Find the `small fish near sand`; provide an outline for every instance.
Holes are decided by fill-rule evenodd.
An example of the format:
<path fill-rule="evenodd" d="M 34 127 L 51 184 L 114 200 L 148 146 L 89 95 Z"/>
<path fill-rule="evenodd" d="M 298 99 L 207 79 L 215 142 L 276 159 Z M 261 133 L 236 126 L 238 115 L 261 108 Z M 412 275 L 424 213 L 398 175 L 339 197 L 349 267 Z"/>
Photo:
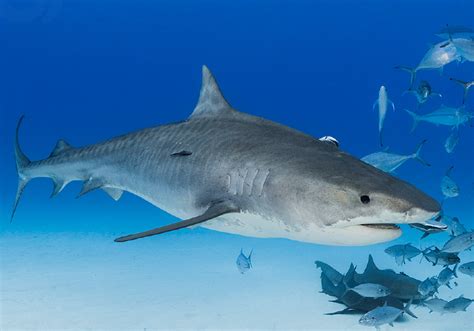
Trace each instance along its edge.
<path fill-rule="evenodd" d="M 326 274 L 334 274 L 334 268 L 327 269 L 325 263 L 320 264 L 321 270 L 321 292 L 336 298 L 331 301 L 345 306 L 345 309 L 330 313 L 325 315 L 348 314 L 358 312 L 368 312 L 387 303 L 389 305 L 403 310 L 404 303 L 411 299 L 416 301 L 428 299 L 418 292 L 418 286 L 422 282 L 403 273 L 398 273 L 389 269 L 382 270 L 376 266 L 371 254 L 364 272 L 360 274 L 355 271 L 355 267 L 352 263 L 347 272 L 343 275 L 336 271 L 336 277 L 342 276 L 343 278 L 339 283 L 335 284 L 329 278 Z M 360 285 L 369 283 L 380 285 L 390 290 L 389 296 L 375 298 L 364 296 L 347 288 L 355 288 Z M 359 292 L 368 295 L 364 290 Z"/>
<path fill-rule="evenodd" d="M 431 296 L 438 292 L 438 287 L 439 287 L 437 279 L 437 277 L 429 277 L 419 284 L 418 289 L 418 291 L 421 295 L 426 296 Z"/>
<path fill-rule="evenodd" d="M 424 139 L 418 146 L 416 150 L 413 154 L 406 155 L 402 155 L 390 153 L 384 151 L 380 152 L 376 152 L 363 157 L 361 160 L 383 171 L 390 173 L 394 171 L 410 159 L 414 159 L 426 166 L 430 166 L 430 164 L 420 157 L 420 153 L 423 146 L 426 142 Z"/>
<path fill-rule="evenodd" d="M 447 301 L 439 298 L 437 298 L 436 297 L 431 299 L 423 301 L 421 304 L 426 307 L 430 310 L 429 313 L 436 312 L 442 314 L 444 313 L 444 309 L 447 303 Z"/>
<path fill-rule="evenodd" d="M 450 301 L 445 304 L 444 311 L 446 313 L 456 313 L 462 311 L 466 311 L 467 309 L 474 300 L 467 298 L 465 298 L 462 294 L 461 296 Z"/>
<path fill-rule="evenodd" d="M 379 284 L 371 283 L 364 283 L 358 285 L 354 287 L 350 287 L 346 285 L 347 287 L 347 291 L 353 291 L 364 297 L 372 298 L 376 298 L 385 297 L 391 294 L 391 290 L 384 286 Z"/>
<path fill-rule="evenodd" d="M 458 108 L 441 105 L 438 109 L 430 113 L 421 115 L 413 112 L 407 109 L 404 110 L 412 117 L 413 121 L 413 125 L 411 131 L 413 132 L 417 126 L 421 122 L 425 122 L 437 125 L 451 126 L 452 127 L 457 128 L 462 125 L 474 118 L 474 114 L 470 112 L 467 112 L 463 106 Z"/>
<path fill-rule="evenodd" d="M 463 264 L 458 267 L 458 271 L 468 276 L 473 277 L 474 277 L 474 261 L 470 262 L 468 262 Z"/>
<path fill-rule="evenodd" d="M 457 253 L 470 249 L 473 245 L 474 247 L 474 233 L 472 230 L 471 232 L 467 232 L 459 235 L 452 238 L 446 242 L 441 250 L 442 252 L 451 253 Z"/>
<path fill-rule="evenodd" d="M 457 264 L 452 270 L 448 267 L 445 267 L 439 274 L 437 278 L 438 287 L 445 286 L 446 286 L 450 289 L 451 289 L 450 282 L 453 278 L 457 278 L 458 277 L 456 272 Z"/>
<path fill-rule="evenodd" d="M 386 90 L 385 86 L 381 86 L 379 90 L 378 97 L 375 101 L 373 105 L 373 108 L 378 107 L 378 112 L 379 118 L 378 125 L 379 135 L 380 145 L 383 146 L 382 136 L 382 132 L 388 106 L 388 104 L 391 104 L 393 110 L 395 110 L 395 106 L 393 102 L 388 98 L 387 90 Z"/>
<path fill-rule="evenodd" d="M 414 89 L 411 87 L 402 94 L 411 93 L 416 97 L 418 104 L 418 109 L 421 104 L 425 104 L 427 100 L 432 97 L 442 97 L 441 93 L 433 92 L 431 86 L 428 81 L 425 80 L 421 81 L 418 87 Z"/>
<path fill-rule="evenodd" d="M 385 249 L 385 253 L 395 258 L 396 264 L 400 266 L 404 264 L 405 264 L 406 260 L 411 261 L 411 259 L 421 254 L 423 252 L 410 244 L 401 245 L 401 244 L 398 245 L 394 245 Z"/>
<path fill-rule="evenodd" d="M 321 261 L 315 261 L 316 268 L 320 268 L 322 273 L 335 285 L 339 284 L 343 279 L 343 275 L 329 265 Z"/>
<path fill-rule="evenodd" d="M 444 200 L 448 199 L 449 198 L 453 198 L 458 196 L 460 191 L 459 187 L 456 183 L 451 177 L 451 173 L 454 167 L 452 165 L 446 172 L 441 181 L 440 187 L 442 192 L 444 196 Z"/>
<path fill-rule="evenodd" d="M 445 266 L 454 265 L 460 263 L 460 259 L 457 253 L 442 252 L 439 248 L 435 247 L 431 247 L 423 251 L 423 257 L 434 266 L 436 265 Z"/>
<path fill-rule="evenodd" d="M 459 131 L 458 129 L 454 129 L 450 135 L 447 138 L 444 145 L 445 149 L 447 153 L 452 153 L 457 145 L 459 141 Z"/>
<path fill-rule="evenodd" d="M 251 257 L 253 252 L 252 250 L 248 256 L 247 256 L 244 254 L 242 248 L 236 262 L 236 264 L 238 269 L 241 274 L 243 274 L 250 270 L 252 267 Z"/>
<path fill-rule="evenodd" d="M 389 306 L 385 303 L 385 305 L 381 307 L 378 307 L 365 314 L 360 318 L 359 323 L 365 326 L 372 326 L 379 330 L 381 325 L 388 324 L 392 326 L 394 321 L 404 313 L 408 314 L 414 318 L 418 318 L 409 310 L 411 303 L 411 301 L 402 309 L 400 309 L 395 307 Z"/>

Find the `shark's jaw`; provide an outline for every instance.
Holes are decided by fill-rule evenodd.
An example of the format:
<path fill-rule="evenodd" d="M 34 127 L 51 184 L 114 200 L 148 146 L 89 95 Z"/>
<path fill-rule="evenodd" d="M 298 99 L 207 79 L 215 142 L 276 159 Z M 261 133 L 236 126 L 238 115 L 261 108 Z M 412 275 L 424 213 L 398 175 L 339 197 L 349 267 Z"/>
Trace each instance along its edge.
<path fill-rule="evenodd" d="M 381 243 L 393 240 L 401 236 L 402 231 L 398 224 L 426 224 L 426 221 L 435 217 L 440 212 L 435 212 L 418 209 L 412 209 L 403 213 L 385 213 L 377 217 L 359 217 L 352 220 L 343 221 L 339 222 L 334 225 L 329 227 L 338 239 L 331 244 L 352 246 L 367 245 Z"/>

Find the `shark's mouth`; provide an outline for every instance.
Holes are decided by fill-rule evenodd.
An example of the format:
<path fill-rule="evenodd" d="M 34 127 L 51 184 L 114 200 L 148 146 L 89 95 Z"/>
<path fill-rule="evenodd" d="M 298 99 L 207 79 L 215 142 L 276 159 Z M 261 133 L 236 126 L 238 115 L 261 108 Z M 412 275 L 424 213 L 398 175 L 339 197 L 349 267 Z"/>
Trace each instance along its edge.
<path fill-rule="evenodd" d="M 376 229 L 385 230 L 397 230 L 401 228 L 398 225 L 394 224 L 386 223 L 388 224 L 360 224 L 363 226 Z"/>

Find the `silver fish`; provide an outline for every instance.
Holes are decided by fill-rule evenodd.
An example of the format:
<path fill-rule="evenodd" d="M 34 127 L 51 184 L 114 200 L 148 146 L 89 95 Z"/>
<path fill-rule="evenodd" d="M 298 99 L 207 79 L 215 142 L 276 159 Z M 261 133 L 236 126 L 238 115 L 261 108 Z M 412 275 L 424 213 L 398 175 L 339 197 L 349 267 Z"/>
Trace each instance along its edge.
<path fill-rule="evenodd" d="M 474 232 L 470 231 L 472 232 L 467 232 L 459 235 L 452 238 L 446 242 L 441 250 L 442 252 L 451 253 L 458 253 L 471 248 L 474 244 Z"/>
<path fill-rule="evenodd" d="M 404 94 L 408 93 L 412 93 L 416 97 L 418 104 L 418 106 L 425 103 L 428 99 L 435 96 L 440 97 L 442 97 L 441 93 L 433 92 L 430 84 L 425 80 L 423 80 L 416 89 L 411 88 L 411 86 L 406 92 L 405 90 Z"/>
<path fill-rule="evenodd" d="M 445 306 L 444 308 L 444 312 L 450 313 L 454 313 L 462 311 L 466 311 L 469 306 L 474 300 L 467 298 L 465 298 L 462 294 L 461 296 L 448 302 Z"/>
<path fill-rule="evenodd" d="M 445 40 L 450 39 L 454 37 L 457 38 L 457 37 L 468 38 L 474 37 L 474 30 L 468 27 L 462 26 L 454 26 L 448 25 L 439 31 L 439 32 L 435 35 Z"/>
<path fill-rule="evenodd" d="M 411 75 L 410 80 L 410 88 L 412 88 L 415 81 L 416 75 L 419 70 L 434 69 L 438 69 L 442 70 L 444 66 L 456 60 L 461 62 L 462 56 L 458 53 L 457 49 L 451 41 L 447 40 L 431 46 L 429 50 L 425 54 L 421 61 L 419 62 L 418 66 L 414 68 L 406 66 L 396 66 L 395 68 L 408 72 Z"/>
<path fill-rule="evenodd" d="M 463 87 L 463 99 L 462 104 L 464 105 L 467 99 L 468 94 L 470 87 L 474 85 L 474 81 L 465 81 L 454 78 L 451 77 L 450 80 L 455 82 L 459 84 Z"/>
<path fill-rule="evenodd" d="M 353 291 L 364 297 L 372 298 L 376 298 L 385 297 L 391 294 L 391 293 L 390 289 L 382 285 L 373 283 L 364 283 L 358 285 L 354 287 L 347 287 L 347 291 Z"/>
<path fill-rule="evenodd" d="M 385 152 L 376 152 L 363 157 L 361 160 L 379 169 L 389 173 L 393 172 L 407 161 L 411 159 L 415 159 L 426 166 L 430 166 L 430 164 L 420 157 L 420 153 L 421 149 L 426 142 L 424 139 L 418 146 L 415 153 L 407 155 L 402 155 Z"/>
<path fill-rule="evenodd" d="M 411 316 L 417 318 L 409 309 L 411 302 L 411 300 L 403 309 L 399 309 L 386 304 L 386 302 L 384 306 L 375 308 L 362 316 L 359 321 L 360 324 L 366 326 L 372 326 L 379 330 L 380 325 L 388 324 L 392 326 L 394 321 L 405 312 Z"/>
<path fill-rule="evenodd" d="M 474 261 L 470 262 L 469 262 L 462 264 L 460 267 L 459 265 L 458 271 L 469 276 L 474 277 Z"/>
<path fill-rule="evenodd" d="M 450 282 L 453 278 L 457 278 L 458 277 L 456 271 L 457 265 L 455 265 L 452 271 L 449 267 L 445 267 L 439 274 L 437 278 L 438 287 L 445 285 L 449 288 L 451 289 Z"/>
<path fill-rule="evenodd" d="M 415 228 L 423 232 L 421 239 L 423 239 L 432 234 L 439 233 L 447 230 L 448 226 L 447 225 L 435 220 L 430 220 L 423 224 L 410 224 L 410 227 Z"/>
<path fill-rule="evenodd" d="M 375 101 L 373 105 L 373 108 L 378 107 L 378 111 L 379 119 L 378 123 L 379 135 L 380 145 L 382 146 L 383 145 L 382 138 L 382 134 L 383 126 L 386 115 L 387 108 L 389 103 L 391 104 L 393 110 L 395 110 L 395 106 L 393 102 L 388 98 L 387 90 L 386 90 L 385 86 L 381 86 L 379 90 L 378 97 Z"/>
<path fill-rule="evenodd" d="M 444 199 L 457 197 L 458 196 L 460 191 L 458 186 L 450 176 L 451 176 L 452 169 L 455 167 L 451 166 L 443 177 L 440 184 L 441 190 L 444 196 Z"/>
<path fill-rule="evenodd" d="M 470 38 L 454 38 L 450 41 L 454 46 L 457 52 L 458 56 L 460 56 L 462 60 L 467 60 L 465 61 L 473 62 L 474 60 L 474 39 Z"/>
<path fill-rule="evenodd" d="M 430 309 L 430 313 L 434 312 L 441 313 L 441 314 L 444 313 L 444 308 L 447 303 L 447 301 L 439 298 L 431 298 L 433 299 L 426 300 L 422 302 L 422 305 L 425 306 Z"/>
<path fill-rule="evenodd" d="M 252 250 L 248 256 L 247 256 L 244 254 L 242 248 L 236 262 L 237 267 L 241 274 L 243 274 L 248 271 L 252 268 L 251 256 L 253 251 Z"/>
<path fill-rule="evenodd" d="M 462 56 L 458 53 L 457 48 L 453 43 L 449 41 L 443 41 L 432 46 L 431 47 L 424 56 L 418 65 L 415 70 L 417 71 L 425 69 L 438 69 L 442 68 L 446 65 L 456 60 L 460 61 Z"/>
<path fill-rule="evenodd" d="M 462 234 L 467 232 L 466 228 L 464 226 L 459 220 L 457 217 L 453 217 L 452 219 L 451 217 L 451 222 L 449 226 L 449 231 L 450 231 L 452 236 L 458 236 Z"/>
<path fill-rule="evenodd" d="M 400 245 L 401 244 L 397 245 L 394 245 L 384 250 L 387 254 L 395 258 L 396 263 L 400 266 L 404 264 L 406 260 L 411 261 L 411 259 L 417 256 L 422 253 L 419 249 L 415 247 L 410 244 Z"/>
<path fill-rule="evenodd" d="M 429 277 L 419 284 L 418 289 L 418 291 L 421 295 L 426 296 L 430 296 L 438 292 L 438 285 L 437 278 L 435 277 Z"/>
<path fill-rule="evenodd" d="M 433 248 L 428 248 L 423 251 L 423 256 L 427 261 L 432 263 L 434 265 L 432 266 L 438 265 L 445 266 L 457 264 L 461 261 L 457 253 L 452 253 L 444 252 L 440 251 L 437 247 L 431 247 Z"/>
<path fill-rule="evenodd" d="M 452 153 L 457 145 L 459 141 L 459 130 L 455 129 L 454 129 L 450 135 L 448 137 L 445 142 L 444 146 L 447 153 Z"/>
<path fill-rule="evenodd" d="M 13 210 L 14 211 L 28 182 L 34 178 L 42 177 L 51 178 L 55 184 L 53 195 L 57 195 L 70 181 L 84 181 L 80 196 L 100 188 L 118 201 L 124 191 L 134 194 L 182 220 L 146 231 L 117 238 L 116 242 L 125 242 L 194 226 L 200 226 L 223 232 L 256 237 L 277 237 L 306 242 L 339 245 L 361 245 L 392 240 L 401 235 L 401 229 L 392 223 L 422 223 L 440 212 L 439 203 L 407 183 L 373 168 L 333 146 L 289 127 L 235 110 L 226 100 L 208 68 L 203 66 L 202 85 L 198 102 L 191 116 L 185 121 L 146 129 L 120 136 L 98 144 L 77 148 L 60 141 L 49 158 L 31 162 L 23 152 L 18 142 L 19 120 L 15 143 L 15 153 L 19 182 Z"/>
<path fill-rule="evenodd" d="M 469 112 L 465 111 L 464 107 L 455 108 L 442 105 L 438 109 L 433 112 L 426 114 L 421 115 L 413 112 L 407 109 L 404 110 L 412 117 L 413 121 L 413 125 L 411 131 L 415 131 L 414 130 L 420 122 L 426 122 L 431 123 L 437 125 L 442 125 L 454 127 L 456 128 L 470 121 L 474 117 L 474 113 Z"/>

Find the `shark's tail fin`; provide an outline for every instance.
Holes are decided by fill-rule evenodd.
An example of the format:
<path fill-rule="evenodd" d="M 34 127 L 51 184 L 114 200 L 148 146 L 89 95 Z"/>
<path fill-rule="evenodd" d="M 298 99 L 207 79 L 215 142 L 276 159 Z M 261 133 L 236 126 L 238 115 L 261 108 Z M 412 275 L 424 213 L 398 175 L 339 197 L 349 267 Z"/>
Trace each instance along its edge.
<path fill-rule="evenodd" d="M 409 73 L 410 73 L 410 85 L 408 90 L 411 90 L 414 84 L 416 76 L 416 68 L 412 68 L 405 66 L 396 66 L 395 69 L 397 69 L 405 71 Z"/>
<path fill-rule="evenodd" d="M 413 299 L 410 299 L 410 300 L 404 308 L 403 311 L 414 318 L 418 318 L 417 317 L 414 313 L 409 310 L 411 309 L 409 309 L 412 303 Z"/>
<path fill-rule="evenodd" d="M 426 166 L 430 166 L 430 164 L 423 159 L 420 155 L 421 150 L 424 145 L 425 144 L 427 140 L 425 139 L 418 145 L 417 149 L 413 155 L 413 158 L 417 160 L 421 163 L 425 165 Z"/>
<path fill-rule="evenodd" d="M 16 128 L 15 141 L 15 146 L 14 144 L 15 152 L 16 166 L 19 179 L 17 191 L 15 200 L 12 211 L 11 216 L 10 222 L 12 221 L 20 199 L 24 190 L 24 189 L 31 178 L 24 175 L 24 170 L 31 162 L 22 151 L 18 141 L 19 130 L 22 122 L 24 118 L 23 114 L 19 120 Z"/>
<path fill-rule="evenodd" d="M 413 120 L 413 124 L 411 130 L 411 132 L 413 132 L 417 126 L 420 120 L 420 116 L 417 114 L 407 109 L 404 110 L 411 116 Z"/>
<path fill-rule="evenodd" d="M 465 102 L 468 94 L 469 88 L 474 85 L 474 81 L 470 81 L 468 82 L 464 81 L 454 78 L 451 77 L 450 80 L 455 82 L 463 86 L 464 91 L 463 98 L 463 104 L 462 102 L 463 106 Z"/>

